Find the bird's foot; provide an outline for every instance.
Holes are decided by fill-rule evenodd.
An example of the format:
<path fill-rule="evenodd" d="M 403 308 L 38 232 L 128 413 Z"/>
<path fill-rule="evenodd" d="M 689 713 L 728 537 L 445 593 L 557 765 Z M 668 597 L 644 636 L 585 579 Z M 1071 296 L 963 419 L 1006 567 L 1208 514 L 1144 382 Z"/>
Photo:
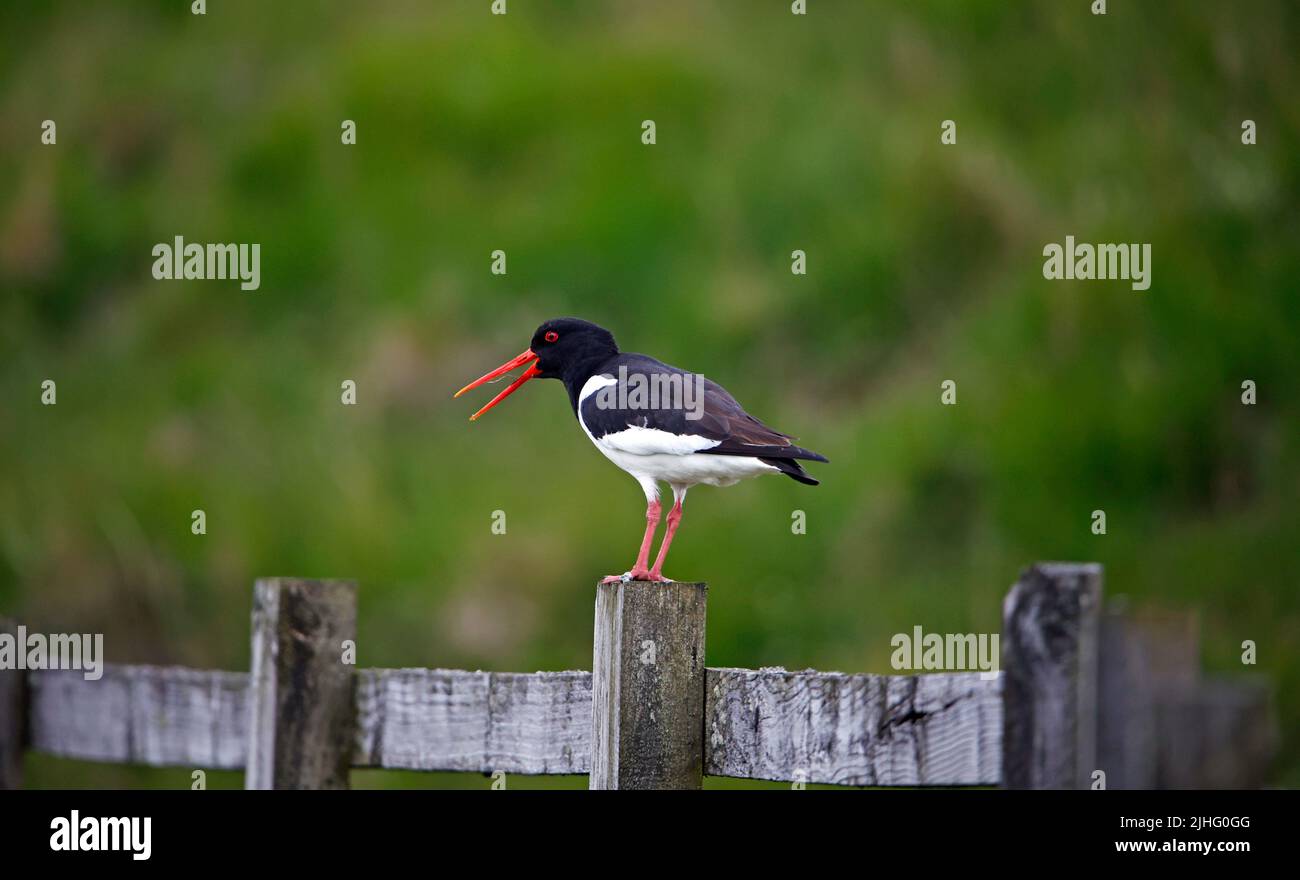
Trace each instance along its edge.
<path fill-rule="evenodd" d="M 672 581 L 660 573 L 645 569 L 634 569 L 619 575 L 612 575 L 604 577 L 600 583 L 605 584 L 626 583 L 632 581 L 642 581 L 666 583 Z"/>

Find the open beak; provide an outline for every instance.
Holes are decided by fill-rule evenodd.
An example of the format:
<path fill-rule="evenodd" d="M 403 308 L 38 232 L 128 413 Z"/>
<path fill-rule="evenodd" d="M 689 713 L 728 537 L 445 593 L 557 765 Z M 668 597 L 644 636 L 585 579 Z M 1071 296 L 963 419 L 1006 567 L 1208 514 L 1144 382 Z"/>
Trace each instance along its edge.
<path fill-rule="evenodd" d="M 526 382 L 539 374 L 535 361 L 539 357 L 528 348 L 521 354 L 463 387 L 453 397 L 457 397 L 472 389 L 506 374 L 515 369 L 526 364 L 531 366 L 484 406 L 470 417 L 470 421 L 474 421 L 514 392 Z"/>

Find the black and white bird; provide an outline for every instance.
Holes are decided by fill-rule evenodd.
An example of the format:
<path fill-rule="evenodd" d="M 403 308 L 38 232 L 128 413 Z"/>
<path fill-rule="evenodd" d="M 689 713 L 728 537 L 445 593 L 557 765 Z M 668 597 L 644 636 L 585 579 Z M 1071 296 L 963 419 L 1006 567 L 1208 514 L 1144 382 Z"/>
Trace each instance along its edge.
<path fill-rule="evenodd" d="M 800 460 L 827 462 L 825 457 L 793 444 L 790 436 L 771 429 L 745 411 L 725 389 L 713 382 L 642 354 L 620 352 L 610 331 L 577 318 L 558 318 L 541 324 L 526 351 L 460 389 L 456 397 L 525 365 L 527 369 L 469 419 L 475 420 L 533 378 L 553 378 L 563 381 L 577 420 L 594 445 L 611 461 L 639 481 L 647 501 L 647 526 L 637 558 L 630 572 L 605 578 L 605 582 L 633 580 L 666 581 L 661 568 L 682 517 L 683 502 L 689 488 L 698 484 L 726 486 L 763 473 L 784 474 L 803 484 L 819 484 L 801 468 Z M 649 551 L 662 513 L 658 482 L 670 485 L 674 500 L 656 559 L 650 566 Z"/>

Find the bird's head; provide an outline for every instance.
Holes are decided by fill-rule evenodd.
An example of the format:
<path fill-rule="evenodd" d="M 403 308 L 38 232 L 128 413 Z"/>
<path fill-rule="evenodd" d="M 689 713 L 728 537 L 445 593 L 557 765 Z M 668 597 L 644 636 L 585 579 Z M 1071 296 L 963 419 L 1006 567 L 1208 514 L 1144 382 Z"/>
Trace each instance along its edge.
<path fill-rule="evenodd" d="M 538 327 L 528 348 L 522 353 L 470 383 L 456 393 L 456 397 L 480 385 L 498 378 L 522 366 L 527 366 L 526 370 L 487 404 L 469 418 L 473 421 L 503 400 L 532 378 L 573 378 L 576 372 L 589 368 L 617 354 L 618 349 L 612 334 L 598 325 L 576 318 L 557 318 L 545 322 Z"/>

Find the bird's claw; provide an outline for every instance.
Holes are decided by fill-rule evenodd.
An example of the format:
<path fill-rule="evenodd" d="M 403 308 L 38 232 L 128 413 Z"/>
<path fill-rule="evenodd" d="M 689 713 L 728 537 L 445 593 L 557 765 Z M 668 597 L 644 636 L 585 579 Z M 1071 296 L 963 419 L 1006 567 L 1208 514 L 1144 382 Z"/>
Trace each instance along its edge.
<path fill-rule="evenodd" d="M 660 575 L 656 575 L 651 572 L 636 573 L 629 571 L 619 575 L 613 575 L 607 576 L 602 579 L 601 584 L 606 585 L 622 583 L 625 584 L 635 581 L 661 583 L 672 583 L 671 579 Z"/>

